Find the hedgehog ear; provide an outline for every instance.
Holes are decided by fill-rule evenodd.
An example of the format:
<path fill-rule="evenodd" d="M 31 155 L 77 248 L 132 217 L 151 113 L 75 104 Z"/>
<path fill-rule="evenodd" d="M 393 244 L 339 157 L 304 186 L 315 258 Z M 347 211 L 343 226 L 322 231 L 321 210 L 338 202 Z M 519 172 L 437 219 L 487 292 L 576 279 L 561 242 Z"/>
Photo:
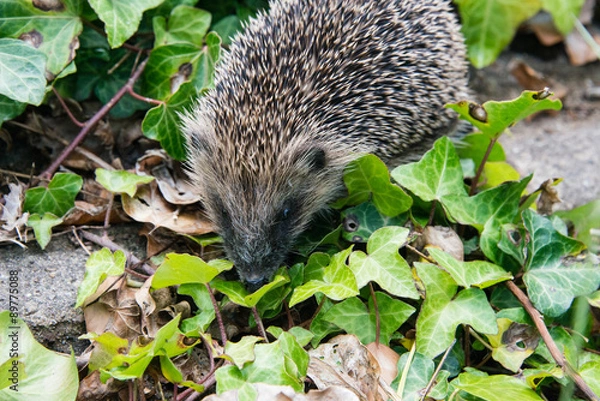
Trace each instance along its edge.
<path fill-rule="evenodd" d="M 315 173 L 320 171 L 327 166 L 327 155 L 324 149 L 317 146 L 312 147 L 299 150 L 295 158 L 295 162 L 299 162 L 307 166 L 310 172 Z"/>

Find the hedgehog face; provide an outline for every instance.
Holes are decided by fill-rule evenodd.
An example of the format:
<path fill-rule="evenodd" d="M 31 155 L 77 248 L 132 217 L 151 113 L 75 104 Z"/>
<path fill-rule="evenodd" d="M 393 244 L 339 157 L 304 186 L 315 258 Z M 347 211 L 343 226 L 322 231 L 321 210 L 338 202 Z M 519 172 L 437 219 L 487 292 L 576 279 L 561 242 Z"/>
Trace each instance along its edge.
<path fill-rule="evenodd" d="M 326 183 L 328 199 L 315 195 L 323 192 L 320 188 L 328 170 L 325 151 L 317 146 L 308 148 L 290 149 L 279 154 L 270 173 L 263 170 L 253 171 L 238 165 L 238 174 L 221 175 L 203 183 L 202 188 L 206 196 L 205 205 L 209 216 L 216 226 L 218 231 L 222 235 L 227 256 L 233 261 L 241 279 L 251 291 L 256 290 L 272 278 L 273 274 L 283 263 L 298 236 L 310 221 L 315 212 L 325 207 L 330 197 L 337 194 L 330 192 L 331 186 Z"/>

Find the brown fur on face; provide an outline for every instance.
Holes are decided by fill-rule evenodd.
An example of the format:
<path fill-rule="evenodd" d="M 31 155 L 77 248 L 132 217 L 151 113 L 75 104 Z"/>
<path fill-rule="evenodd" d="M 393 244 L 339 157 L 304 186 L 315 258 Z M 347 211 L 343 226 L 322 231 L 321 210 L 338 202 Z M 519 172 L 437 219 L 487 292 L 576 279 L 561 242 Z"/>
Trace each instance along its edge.
<path fill-rule="evenodd" d="M 358 155 L 370 151 L 387 160 L 405 161 L 416 158 L 455 123 L 453 116 L 443 105 L 467 94 L 465 51 L 458 25 L 447 0 L 277 0 L 272 2 L 269 15 L 262 14 L 250 22 L 243 34 L 237 36 L 216 72 L 215 86 L 182 120 L 187 141 L 189 176 L 202 196 L 207 212 L 223 237 L 225 250 L 236 266 L 243 281 L 257 285 L 270 278 L 282 262 L 297 237 L 315 215 L 341 192 L 343 166 Z"/>

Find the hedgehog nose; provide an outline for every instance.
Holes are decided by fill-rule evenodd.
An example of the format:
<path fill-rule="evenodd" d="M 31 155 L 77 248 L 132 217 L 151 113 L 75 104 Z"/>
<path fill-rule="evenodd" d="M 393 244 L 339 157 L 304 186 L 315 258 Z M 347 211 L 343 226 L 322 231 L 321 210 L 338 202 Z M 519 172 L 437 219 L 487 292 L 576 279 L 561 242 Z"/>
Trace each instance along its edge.
<path fill-rule="evenodd" d="M 257 278 L 247 279 L 245 281 L 245 286 L 248 292 L 251 293 L 255 292 L 257 290 L 266 284 L 267 284 L 268 280 L 264 277 L 255 277 Z"/>

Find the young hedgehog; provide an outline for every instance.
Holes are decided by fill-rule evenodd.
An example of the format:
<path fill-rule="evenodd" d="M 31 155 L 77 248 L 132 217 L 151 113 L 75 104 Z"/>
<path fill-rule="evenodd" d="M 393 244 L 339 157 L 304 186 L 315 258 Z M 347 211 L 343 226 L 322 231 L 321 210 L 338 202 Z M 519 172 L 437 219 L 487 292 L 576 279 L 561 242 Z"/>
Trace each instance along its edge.
<path fill-rule="evenodd" d="M 465 49 L 456 18 L 447 0 L 273 0 L 269 12 L 250 21 L 244 32 L 237 36 L 215 72 L 215 86 L 183 118 L 183 128 L 187 142 L 189 175 L 204 204 L 207 213 L 222 236 L 227 256 L 233 261 L 241 279 L 251 291 L 266 283 L 285 259 L 295 240 L 315 215 L 326 208 L 328 203 L 343 193 L 342 172 L 348 162 L 367 152 L 377 154 L 390 165 L 418 158 L 440 136 L 453 130 L 456 120 L 443 105 L 468 95 Z"/>

